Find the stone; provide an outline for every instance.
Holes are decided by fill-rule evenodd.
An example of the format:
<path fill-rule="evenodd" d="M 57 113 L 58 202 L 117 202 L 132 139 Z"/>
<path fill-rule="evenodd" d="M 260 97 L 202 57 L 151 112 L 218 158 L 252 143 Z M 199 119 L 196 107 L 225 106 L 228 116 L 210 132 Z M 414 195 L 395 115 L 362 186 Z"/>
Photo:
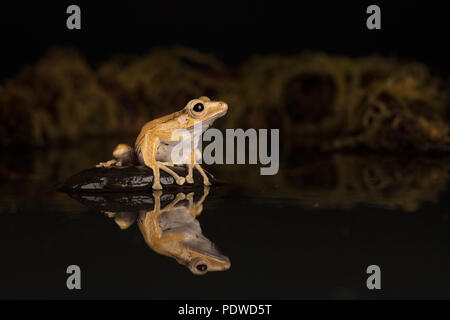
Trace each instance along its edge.
<path fill-rule="evenodd" d="M 144 166 L 126 166 L 124 167 L 97 167 L 84 170 L 68 178 L 59 191 L 69 192 L 92 193 L 98 192 L 102 193 L 109 192 L 125 192 L 152 191 L 153 179 L 153 170 Z M 160 183 L 164 189 L 174 189 L 185 190 L 203 187 L 203 178 L 199 172 L 194 169 L 194 183 L 190 185 L 187 181 L 182 185 L 176 184 L 174 178 L 164 171 L 160 169 Z M 187 167 L 181 166 L 170 166 L 169 168 L 181 176 L 185 177 L 188 172 Z M 215 179 L 212 175 L 205 171 L 208 176 L 211 183 L 214 183 Z"/>

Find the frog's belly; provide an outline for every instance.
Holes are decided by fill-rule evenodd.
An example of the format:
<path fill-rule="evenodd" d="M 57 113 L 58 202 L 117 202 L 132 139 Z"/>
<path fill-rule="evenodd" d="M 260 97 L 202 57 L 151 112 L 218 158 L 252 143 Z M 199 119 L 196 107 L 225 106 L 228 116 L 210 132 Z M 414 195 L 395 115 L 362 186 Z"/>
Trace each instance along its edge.
<path fill-rule="evenodd" d="M 172 162 L 171 156 L 174 148 L 178 143 L 178 142 L 173 143 L 169 142 L 161 142 L 157 150 L 156 160 L 162 162 Z"/>
<path fill-rule="evenodd" d="M 157 151 L 156 160 L 156 161 L 163 162 L 180 162 L 175 160 L 180 160 L 178 156 L 177 159 L 172 159 L 172 154 L 174 147 L 178 145 L 179 144 L 178 140 L 177 142 L 170 142 L 162 141 L 158 147 Z M 145 163 L 142 154 L 142 150 L 138 157 L 139 162 L 141 165 L 145 165 Z M 188 154 L 188 152 L 185 153 Z M 186 163 L 188 162 L 183 162 Z"/>

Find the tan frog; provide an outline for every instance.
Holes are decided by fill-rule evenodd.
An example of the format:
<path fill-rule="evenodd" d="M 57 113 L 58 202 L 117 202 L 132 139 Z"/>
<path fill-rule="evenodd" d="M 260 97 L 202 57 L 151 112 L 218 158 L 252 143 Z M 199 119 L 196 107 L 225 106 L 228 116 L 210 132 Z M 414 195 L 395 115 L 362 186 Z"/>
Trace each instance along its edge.
<path fill-rule="evenodd" d="M 210 240 L 203 235 L 200 225 L 196 217 L 202 212 L 203 208 L 202 204 L 208 194 L 207 187 L 205 187 L 205 191 L 201 199 L 196 204 L 193 200 L 194 196 L 193 192 L 187 195 L 179 193 L 173 201 L 163 208 L 160 208 L 160 201 L 161 191 L 154 191 L 155 205 L 154 210 L 139 214 L 138 220 L 138 224 L 146 243 L 156 252 L 160 254 L 175 258 L 179 263 L 188 267 L 192 273 L 199 275 L 205 274 L 210 271 L 221 271 L 228 270 L 231 265 L 229 258 L 223 255 Z M 184 199 L 188 200 L 189 205 L 176 205 Z"/>
<path fill-rule="evenodd" d="M 113 218 L 117 225 L 123 230 L 128 228 L 137 221 L 140 230 L 148 246 L 158 253 L 173 258 L 178 262 L 188 267 L 191 272 L 198 275 L 202 275 L 211 271 L 224 271 L 229 269 L 231 265 L 230 259 L 221 253 L 213 243 L 203 235 L 199 222 L 196 218 L 203 212 L 203 203 L 208 195 L 209 191 L 209 187 L 205 186 L 201 197 L 196 203 L 194 200 L 195 193 L 192 192 L 188 194 L 178 193 L 170 203 L 162 206 L 162 199 L 171 194 L 163 194 L 163 191 L 153 191 L 154 207 L 152 210 L 140 210 L 137 212 L 104 212 L 109 218 Z"/>
<path fill-rule="evenodd" d="M 134 149 L 127 145 L 121 144 L 116 147 L 113 154 L 116 159 L 103 163 L 101 163 L 97 166 L 110 166 L 115 165 L 120 166 L 132 161 L 135 154 L 138 162 L 149 167 L 153 170 L 154 180 L 152 188 L 158 190 L 162 189 L 160 181 L 160 169 L 164 170 L 174 178 L 177 184 L 182 185 L 186 182 L 193 183 L 193 168 L 197 169 L 203 178 L 204 185 L 211 185 L 210 181 L 200 165 L 196 162 L 201 154 L 198 149 L 192 148 L 190 158 L 187 162 L 188 170 L 188 174 L 185 179 L 166 166 L 174 164 L 172 157 L 172 150 L 180 141 L 180 136 L 176 134 L 176 130 L 183 129 L 189 132 L 193 145 L 197 145 L 202 133 L 218 118 L 224 116 L 227 112 L 228 106 L 225 102 L 219 101 L 212 101 L 207 97 L 203 96 L 189 101 L 183 109 L 179 111 L 148 122 L 143 127 L 136 141 Z M 194 130 L 194 125 L 201 130 Z"/>

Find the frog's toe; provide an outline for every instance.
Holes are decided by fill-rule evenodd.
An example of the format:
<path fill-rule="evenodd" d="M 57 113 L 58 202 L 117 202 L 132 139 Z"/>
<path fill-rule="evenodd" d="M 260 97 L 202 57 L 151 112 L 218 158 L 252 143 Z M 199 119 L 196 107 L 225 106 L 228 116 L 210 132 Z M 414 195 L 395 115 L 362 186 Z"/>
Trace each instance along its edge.
<path fill-rule="evenodd" d="M 211 182 L 208 180 L 204 180 L 204 185 L 207 186 L 211 186 Z"/>
<path fill-rule="evenodd" d="M 183 185 L 185 182 L 187 180 L 183 177 L 178 177 L 180 178 L 176 179 L 176 183 L 179 185 Z"/>
<path fill-rule="evenodd" d="M 186 195 L 186 199 L 190 201 L 193 201 L 194 199 L 194 194 L 195 194 L 194 192 L 190 192 L 190 193 Z"/>
<path fill-rule="evenodd" d="M 179 201 L 184 200 L 186 197 L 187 196 L 183 193 L 181 192 L 176 195 L 176 199 L 174 200 Z"/>
<path fill-rule="evenodd" d="M 152 187 L 153 190 L 162 190 L 162 186 L 159 182 L 155 182 Z"/>
<path fill-rule="evenodd" d="M 191 184 L 194 183 L 194 180 L 192 176 L 187 176 L 186 179 L 187 182 Z"/>

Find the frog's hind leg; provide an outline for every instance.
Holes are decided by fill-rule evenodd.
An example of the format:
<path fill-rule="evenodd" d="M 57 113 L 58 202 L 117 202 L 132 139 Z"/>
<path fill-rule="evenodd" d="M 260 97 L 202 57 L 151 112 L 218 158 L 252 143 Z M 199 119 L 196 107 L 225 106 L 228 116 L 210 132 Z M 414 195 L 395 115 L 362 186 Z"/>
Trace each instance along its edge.
<path fill-rule="evenodd" d="M 193 169 L 194 165 L 193 164 L 189 164 L 187 165 L 188 169 L 188 175 L 186 177 L 186 181 L 191 184 L 194 183 L 193 174 Z"/>
<path fill-rule="evenodd" d="M 180 176 L 172 170 L 167 167 L 167 166 L 160 162 L 157 162 L 158 167 L 172 176 L 175 180 L 178 185 L 182 185 L 184 184 L 186 180 L 185 178 Z"/>
<path fill-rule="evenodd" d="M 193 170 L 195 161 L 195 154 L 196 153 L 192 152 L 190 158 L 191 158 L 189 163 L 187 164 L 188 172 L 187 176 L 186 177 L 186 181 L 191 184 L 194 183 L 193 174 Z"/>
<path fill-rule="evenodd" d="M 98 168 L 99 167 L 103 167 L 105 168 L 121 166 L 121 163 L 118 161 L 114 159 L 104 162 L 101 162 L 95 166 Z"/>
<path fill-rule="evenodd" d="M 161 190 L 162 188 L 160 181 L 160 175 L 158 163 L 156 159 L 157 150 L 159 145 L 159 137 L 154 137 L 146 136 L 143 143 L 142 150 L 142 154 L 145 165 L 151 168 L 153 172 L 153 183 L 152 188 L 156 190 Z"/>

